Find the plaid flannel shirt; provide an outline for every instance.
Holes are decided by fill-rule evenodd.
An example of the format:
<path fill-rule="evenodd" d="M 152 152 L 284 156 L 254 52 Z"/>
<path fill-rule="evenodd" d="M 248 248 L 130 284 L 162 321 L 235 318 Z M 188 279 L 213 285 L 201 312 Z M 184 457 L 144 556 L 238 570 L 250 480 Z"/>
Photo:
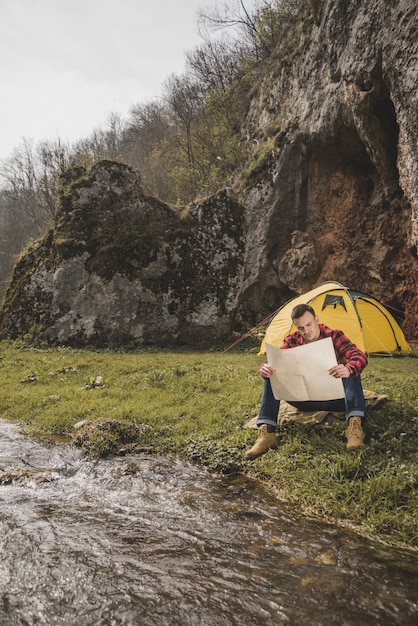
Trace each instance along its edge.
<path fill-rule="evenodd" d="M 327 337 L 331 337 L 333 342 L 337 363 L 348 366 L 352 371 L 354 376 L 358 376 L 366 366 L 368 362 L 367 356 L 354 344 L 348 339 L 341 330 L 336 329 L 332 329 L 323 324 L 319 324 L 320 332 L 319 340 Z M 287 349 L 306 344 L 307 343 L 299 332 L 297 331 L 285 337 L 281 349 Z"/>

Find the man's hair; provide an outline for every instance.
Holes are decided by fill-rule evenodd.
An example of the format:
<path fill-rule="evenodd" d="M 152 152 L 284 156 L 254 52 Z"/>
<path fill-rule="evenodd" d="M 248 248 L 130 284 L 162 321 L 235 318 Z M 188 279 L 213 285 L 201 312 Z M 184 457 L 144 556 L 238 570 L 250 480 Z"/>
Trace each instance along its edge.
<path fill-rule="evenodd" d="M 293 320 L 298 319 L 308 312 L 312 314 L 314 316 L 316 315 L 314 310 L 310 305 L 306 304 L 297 304 L 293 309 L 291 313 L 291 319 Z"/>

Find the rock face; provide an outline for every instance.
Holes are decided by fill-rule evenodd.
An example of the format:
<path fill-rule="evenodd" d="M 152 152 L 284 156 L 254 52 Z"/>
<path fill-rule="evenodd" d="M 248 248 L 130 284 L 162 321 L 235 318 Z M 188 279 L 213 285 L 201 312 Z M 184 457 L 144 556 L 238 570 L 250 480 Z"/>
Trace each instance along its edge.
<path fill-rule="evenodd" d="M 294 22 L 254 89 L 242 135 L 252 147 L 245 178 L 241 177 L 236 188 L 240 204 L 230 188 L 192 207 L 183 218 L 161 202 L 143 195 L 138 173 L 122 164 L 100 163 L 88 177 L 78 174 L 62 195 L 62 219 L 56 228 L 18 263 L 0 318 L 0 335 L 14 337 L 29 333 L 32 338 L 52 343 L 103 344 L 194 342 L 229 335 L 238 318 L 253 326 L 289 298 L 328 280 L 336 280 L 351 288 L 367 292 L 405 314 L 404 330 L 409 340 L 418 339 L 418 104 L 418 20 L 415 0 L 326 0 L 305 5 L 305 14 Z M 319 9 L 313 21 L 308 7 L 315 4 Z"/>
<path fill-rule="evenodd" d="M 336 280 L 352 288 L 371 293 L 382 301 L 405 313 L 404 329 L 409 339 L 416 338 L 418 330 L 417 265 L 418 219 L 418 16 L 414 0 L 326 0 L 321 3 L 316 23 L 309 29 L 306 22 L 290 28 L 269 73 L 264 74 L 252 100 L 245 128 L 246 135 L 254 140 L 254 159 L 263 146 L 265 157 L 249 177 L 245 203 L 248 228 L 255 235 L 248 238 L 246 247 L 245 274 L 241 300 L 248 311 L 253 311 L 254 320 L 273 310 L 295 293 L 299 294 L 327 280 Z M 299 235 L 294 240 L 293 232 L 305 234 L 305 244 Z"/>
<path fill-rule="evenodd" d="M 78 175 L 62 197 L 62 217 L 56 228 L 17 264 L 0 319 L 1 332 L 10 338 L 26 335 L 37 341 L 73 345 L 171 344 L 175 342 L 202 343 L 215 337 L 228 335 L 231 327 L 231 313 L 237 306 L 243 262 L 243 209 L 235 200 L 231 189 L 223 190 L 208 200 L 194 205 L 183 219 L 166 205 L 143 194 L 138 173 L 126 165 L 105 161 L 97 165 L 88 177 Z"/>

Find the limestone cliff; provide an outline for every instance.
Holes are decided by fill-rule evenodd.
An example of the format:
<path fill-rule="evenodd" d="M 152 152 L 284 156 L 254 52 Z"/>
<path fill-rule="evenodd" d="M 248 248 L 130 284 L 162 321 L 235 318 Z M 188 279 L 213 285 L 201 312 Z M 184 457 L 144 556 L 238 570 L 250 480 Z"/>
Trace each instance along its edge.
<path fill-rule="evenodd" d="M 162 202 L 144 196 L 138 172 L 122 164 L 105 161 L 98 164 L 89 175 L 79 171 L 67 187 L 62 199 L 62 216 L 58 226 L 22 258 L 16 267 L 0 318 L 0 329 L 4 336 L 16 337 L 27 335 L 35 341 L 73 345 L 111 346 L 137 344 L 204 343 L 216 336 L 228 336 L 231 324 L 231 313 L 237 305 L 243 263 L 242 208 L 235 200 L 231 189 L 223 190 L 205 202 L 195 204 L 183 218 Z"/>
<path fill-rule="evenodd" d="M 258 322 L 289 298 L 332 278 L 354 289 L 368 292 L 405 314 L 404 330 L 409 340 L 418 339 L 417 253 L 418 233 L 418 21 L 415 0 L 327 0 L 306 4 L 254 86 L 241 137 L 251 148 L 245 173 L 237 178 L 235 193 L 229 188 L 190 208 L 183 218 L 158 200 L 144 197 L 138 173 L 120 164 L 106 162 L 68 184 L 62 198 L 62 219 L 56 228 L 18 263 L 0 318 L 1 336 L 19 336 L 26 333 L 37 340 L 75 344 L 168 343 L 220 337 Z M 314 4 L 319 8 L 313 20 L 309 8 Z"/>
<path fill-rule="evenodd" d="M 263 156 L 248 177 L 245 204 L 249 236 L 246 243 L 244 280 L 241 299 L 246 309 L 254 312 L 253 319 L 266 313 L 294 293 L 300 293 L 326 280 L 335 279 L 348 286 L 371 293 L 386 303 L 405 313 L 405 330 L 410 339 L 418 333 L 417 262 L 418 224 L 418 14 L 415 0 L 328 0 L 321 3 L 316 23 L 298 20 L 291 28 L 254 93 L 246 123 L 245 134 L 254 144 L 254 157 Z"/>

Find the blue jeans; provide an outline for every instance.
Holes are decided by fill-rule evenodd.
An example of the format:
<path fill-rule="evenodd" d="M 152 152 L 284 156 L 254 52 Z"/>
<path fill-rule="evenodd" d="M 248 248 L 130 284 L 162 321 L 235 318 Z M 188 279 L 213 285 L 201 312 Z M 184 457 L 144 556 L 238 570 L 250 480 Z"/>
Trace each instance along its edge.
<path fill-rule="evenodd" d="M 360 376 L 342 379 L 345 393 L 345 398 L 325 401 L 307 401 L 287 402 L 291 405 L 304 412 L 322 411 L 339 412 L 346 412 L 346 419 L 355 416 L 360 416 L 363 423 L 366 417 L 364 395 Z M 264 424 L 272 426 L 276 426 L 280 404 L 280 400 L 275 400 L 271 386 L 270 379 L 265 379 L 259 415 L 257 421 L 257 426 Z"/>

